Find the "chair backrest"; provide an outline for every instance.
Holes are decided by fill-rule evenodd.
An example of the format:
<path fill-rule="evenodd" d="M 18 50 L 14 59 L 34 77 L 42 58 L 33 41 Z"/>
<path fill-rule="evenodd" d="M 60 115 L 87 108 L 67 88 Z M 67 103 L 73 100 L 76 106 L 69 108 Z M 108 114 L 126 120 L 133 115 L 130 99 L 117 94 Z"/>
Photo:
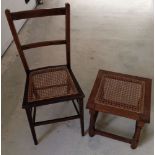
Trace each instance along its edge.
<path fill-rule="evenodd" d="M 24 67 L 27 74 L 29 73 L 29 67 L 24 54 L 24 50 L 30 49 L 33 48 L 45 46 L 54 45 L 66 44 L 66 59 L 68 68 L 70 68 L 70 5 L 67 3 L 66 2 L 65 7 L 60 8 L 46 9 L 30 10 L 26 11 L 14 12 L 10 12 L 10 10 L 5 10 L 5 12 L 10 29 L 12 34 L 18 51 L 22 61 Z M 15 26 L 13 21 L 16 20 L 32 18 L 48 16 L 57 16 L 60 15 L 65 15 L 65 24 L 66 28 L 65 29 L 65 40 L 58 40 L 39 42 L 29 44 L 21 45 Z"/>

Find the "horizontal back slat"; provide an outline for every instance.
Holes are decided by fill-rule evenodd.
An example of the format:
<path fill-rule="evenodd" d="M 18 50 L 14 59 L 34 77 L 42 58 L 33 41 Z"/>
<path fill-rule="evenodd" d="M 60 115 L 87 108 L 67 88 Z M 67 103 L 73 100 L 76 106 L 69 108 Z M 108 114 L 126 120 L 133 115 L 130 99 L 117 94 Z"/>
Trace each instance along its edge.
<path fill-rule="evenodd" d="M 24 45 L 21 46 L 23 51 L 24 50 L 25 50 L 33 48 L 45 46 L 54 45 L 66 44 L 66 40 L 53 40 L 55 41 L 50 41 L 38 42 Z"/>
<path fill-rule="evenodd" d="M 65 7 L 48 9 L 39 9 L 31 10 L 16 12 L 10 12 L 10 10 L 6 9 L 5 12 L 8 22 L 13 37 L 23 64 L 27 75 L 29 74 L 30 69 L 26 60 L 25 53 L 24 55 L 24 50 L 45 46 L 54 45 L 58 45 L 65 44 L 66 46 L 66 55 L 67 67 L 70 68 L 70 7 L 69 3 L 67 3 L 66 2 Z M 21 45 L 21 43 L 18 36 L 13 20 L 17 20 L 24 19 L 40 17 L 51 16 L 56 16 L 59 15 L 64 15 L 65 17 L 65 39 L 61 40 L 57 40 L 49 41 L 38 42 Z M 36 27 L 37 29 L 37 26 Z"/>
<path fill-rule="evenodd" d="M 64 15 L 66 14 L 66 8 L 64 7 L 62 8 L 47 9 L 31 10 L 25 11 L 15 12 L 11 13 L 12 18 L 13 20 L 17 20 L 31 18 L 41 17 L 48 16 Z"/>

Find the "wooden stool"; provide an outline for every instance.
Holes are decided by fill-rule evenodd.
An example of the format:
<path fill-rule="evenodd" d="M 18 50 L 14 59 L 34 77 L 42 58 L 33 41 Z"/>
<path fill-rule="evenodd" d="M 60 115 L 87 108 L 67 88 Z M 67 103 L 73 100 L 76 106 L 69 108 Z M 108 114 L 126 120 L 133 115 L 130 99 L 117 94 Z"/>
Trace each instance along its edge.
<path fill-rule="evenodd" d="M 117 73 L 111 72 L 109 71 L 99 70 L 98 74 L 89 98 L 88 100 L 87 107 L 89 109 L 90 113 L 90 119 L 89 134 L 92 138 L 95 134 L 108 137 L 125 142 L 129 143 L 131 144 L 131 148 L 134 149 L 137 147 L 139 141 L 140 135 L 141 130 L 144 125 L 144 123 L 148 123 L 150 122 L 151 88 L 151 79 L 144 78 L 133 76 Z M 136 120 L 135 134 L 134 135 L 132 139 L 130 139 L 99 130 L 95 128 L 95 123 L 97 118 L 98 112 L 103 112 L 112 114 L 125 117 Z"/>

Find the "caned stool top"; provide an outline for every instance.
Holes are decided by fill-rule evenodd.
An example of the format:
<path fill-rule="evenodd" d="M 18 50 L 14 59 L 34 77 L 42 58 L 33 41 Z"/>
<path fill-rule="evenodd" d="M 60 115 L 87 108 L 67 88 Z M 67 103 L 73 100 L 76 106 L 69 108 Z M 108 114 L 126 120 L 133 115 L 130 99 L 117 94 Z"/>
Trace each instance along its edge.
<path fill-rule="evenodd" d="M 97 77 L 87 104 L 87 108 L 98 111 L 105 112 L 113 114 L 118 115 L 137 120 L 142 120 L 146 122 L 150 122 L 150 113 L 151 91 L 151 79 L 134 76 L 123 74 L 107 71 L 103 70 L 99 70 Z"/>

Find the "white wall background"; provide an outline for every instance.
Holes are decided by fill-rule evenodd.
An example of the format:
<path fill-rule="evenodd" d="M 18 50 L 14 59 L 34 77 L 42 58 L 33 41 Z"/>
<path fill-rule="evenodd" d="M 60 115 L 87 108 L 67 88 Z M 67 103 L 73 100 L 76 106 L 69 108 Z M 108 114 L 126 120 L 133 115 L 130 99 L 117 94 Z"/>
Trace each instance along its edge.
<path fill-rule="evenodd" d="M 30 0 L 26 5 L 25 0 L 2 0 L 1 3 L 2 4 L 1 9 L 1 30 L 2 34 L 1 39 L 1 56 L 4 53 L 10 44 L 12 40 L 12 36 L 6 19 L 5 14 L 5 9 L 10 9 L 10 11 L 17 11 L 33 9 L 36 5 L 36 0 Z M 22 25 L 24 24 L 25 20 L 18 20 L 20 21 L 16 21 L 15 23 L 17 31 L 19 31 Z"/>

